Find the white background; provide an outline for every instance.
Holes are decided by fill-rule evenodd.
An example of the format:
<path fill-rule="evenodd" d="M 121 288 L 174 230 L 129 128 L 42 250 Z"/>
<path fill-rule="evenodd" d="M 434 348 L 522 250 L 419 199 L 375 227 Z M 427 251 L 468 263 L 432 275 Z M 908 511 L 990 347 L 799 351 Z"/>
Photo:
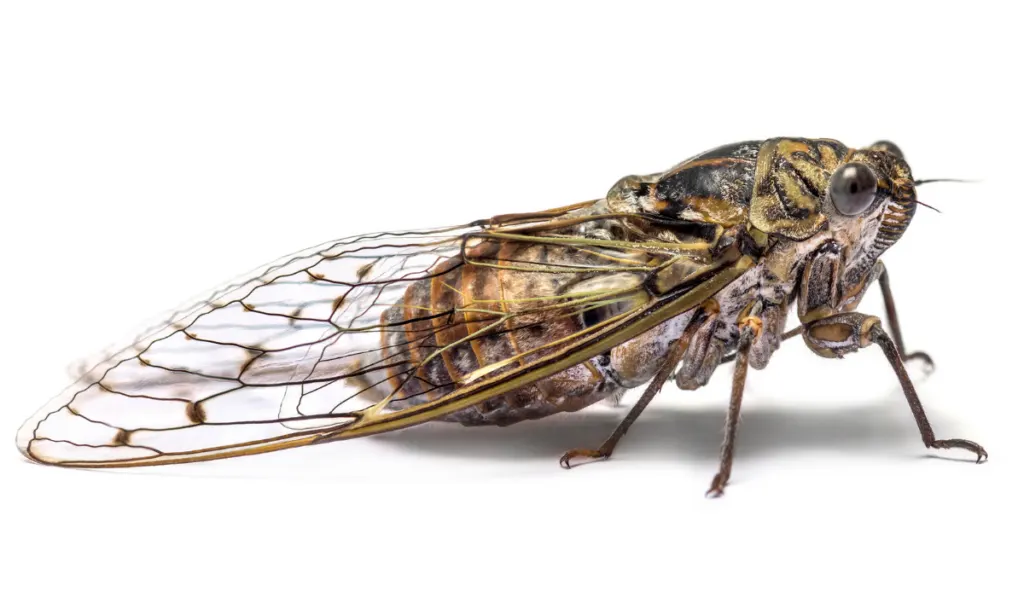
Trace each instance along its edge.
<path fill-rule="evenodd" d="M 745 594 L 774 590 L 795 594 L 1019 594 L 1022 452 L 1020 371 L 1021 79 L 1019 17 L 982 2 L 957 3 L 958 9 L 865 2 L 748 6 L 736 2 L 602 7 L 592 4 L 377 3 L 373 9 L 302 3 L 6 3 L 0 15 L 0 211 L 3 268 L 0 429 L 12 441 L 2 452 L 2 595 L 376 594 Z M 197 292 L 296 248 L 359 232 L 453 223 L 597 198 L 623 174 L 654 172 L 722 143 L 780 135 L 833 137 L 854 146 L 889 137 L 901 146 L 918 177 L 974 177 L 980 184 L 922 186 L 919 197 L 944 213 L 920 210 L 906 236 L 886 256 L 909 347 L 930 351 L 939 369 L 918 387 L 937 434 L 979 440 L 992 454 L 986 465 L 929 457 L 882 353 L 873 348 L 836 363 L 817 358 L 795 340 L 749 378 L 733 481 L 721 501 L 702 497 L 716 467 L 731 368 L 694 394 L 667 389 L 622 442 L 613 460 L 564 472 L 556 464 L 564 449 L 598 444 L 627 410 L 603 406 L 501 430 L 427 426 L 395 434 L 232 461 L 114 473 L 62 470 L 28 464 L 12 446 L 18 424 L 67 383 L 66 366 Z M 863 310 L 882 313 L 874 291 Z"/>

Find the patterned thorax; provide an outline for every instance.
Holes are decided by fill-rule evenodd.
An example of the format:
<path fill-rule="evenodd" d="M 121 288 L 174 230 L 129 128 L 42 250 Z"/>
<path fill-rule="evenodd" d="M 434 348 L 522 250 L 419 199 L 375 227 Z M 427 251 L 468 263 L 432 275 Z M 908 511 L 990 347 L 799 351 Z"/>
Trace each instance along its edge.
<path fill-rule="evenodd" d="M 644 213 L 663 218 L 668 222 L 681 221 L 692 223 L 690 234 L 708 240 L 717 239 L 724 229 L 746 222 L 753 189 L 760 142 L 750 141 L 723 146 L 695 156 L 664 172 L 647 175 L 632 175 L 623 178 L 612 187 L 607 198 L 610 208 L 615 211 Z"/>

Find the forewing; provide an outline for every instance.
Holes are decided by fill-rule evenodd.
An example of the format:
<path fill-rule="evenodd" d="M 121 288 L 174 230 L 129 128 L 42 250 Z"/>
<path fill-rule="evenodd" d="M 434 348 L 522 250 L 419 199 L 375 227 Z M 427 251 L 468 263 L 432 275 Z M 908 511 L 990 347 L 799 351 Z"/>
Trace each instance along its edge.
<path fill-rule="evenodd" d="M 223 458 L 384 431 L 419 423 L 472 405 L 585 360 L 679 312 L 723 283 L 737 264 L 726 264 L 713 283 L 709 277 L 676 296 L 654 297 L 644 285 L 650 274 L 674 257 L 665 247 L 647 248 L 581 236 L 570 209 L 510 216 L 453 228 L 365 235 L 334 241 L 285 258 L 220 289 L 170 317 L 93 366 L 77 381 L 25 423 L 18 435 L 18 447 L 34 461 L 71 466 L 132 466 Z M 405 407 L 400 389 L 457 344 L 490 334 L 507 334 L 518 325 L 537 325 L 572 317 L 611 304 L 625 305 L 614 317 L 508 360 L 489 364 L 434 392 L 431 402 Z M 465 297 L 437 307 L 407 304 L 407 289 L 423 280 L 432 281 L 467 263 L 531 276 L 530 280 L 571 281 L 564 291 L 518 295 L 515 306 L 490 304 Z M 437 325 L 471 315 L 480 323 L 473 335 L 440 346 L 413 337 L 382 352 L 382 331 L 395 326 Z M 512 242 L 573 248 L 536 262 L 501 259 L 500 249 Z M 398 322 L 381 316 L 396 306 L 407 316 Z"/>

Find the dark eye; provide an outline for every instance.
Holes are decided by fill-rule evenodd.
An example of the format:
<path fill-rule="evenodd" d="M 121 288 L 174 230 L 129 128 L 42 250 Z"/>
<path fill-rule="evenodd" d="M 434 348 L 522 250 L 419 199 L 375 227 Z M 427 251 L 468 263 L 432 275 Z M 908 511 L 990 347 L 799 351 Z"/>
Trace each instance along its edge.
<path fill-rule="evenodd" d="M 835 207 L 840 213 L 850 216 L 859 214 L 868 208 L 874 200 L 877 188 L 877 178 L 871 169 L 863 163 L 854 162 L 844 165 L 835 171 L 831 179 L 829 190 L 832 201 Z"/>
<path fill-rule="evenodd" d="M 897 145 L 887 140 L 880 140 L 871 145 L 869 149 L 888 152 L 900 158 L 904 157 L 902 152 Z"/>

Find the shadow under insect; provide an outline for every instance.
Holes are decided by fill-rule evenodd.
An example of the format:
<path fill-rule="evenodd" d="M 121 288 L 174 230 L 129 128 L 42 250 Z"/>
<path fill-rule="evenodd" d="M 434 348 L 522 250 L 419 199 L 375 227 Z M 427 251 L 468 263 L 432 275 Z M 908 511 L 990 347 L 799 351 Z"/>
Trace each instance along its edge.
<path fill-rule="evenodd" d="M 738 442 L 744 457 L 757 457 L 789 451 L 823 450 L 864 451 L 902 456 L 919 454 L 920 438 L 902 394 L 893 391 L 889 396 L 864 404 L 826 408 L 789 404 L 772 404 L 772 399 L 762 399 L 744 408 Z M 453 424 L 432 423 L 367 439 L 403 446 L 409 449 L 460 458 L 493 459 L 550 459 L 553 465 L 566 449 L 583 446 L 596 446 L 611 433 L 629 408 L 624 406 L 559 415 L 500 428 L 488 427 L 468 428 Z M 612 460 L 684 459 L 715 462 L 719 458 L 725 407 L 717 402 L 682 408 L 661 406 L 649 409 L 630 430 Z M 931 417 L 938 428 L 949 429 L 954 424 L 935 414 Z"/>

